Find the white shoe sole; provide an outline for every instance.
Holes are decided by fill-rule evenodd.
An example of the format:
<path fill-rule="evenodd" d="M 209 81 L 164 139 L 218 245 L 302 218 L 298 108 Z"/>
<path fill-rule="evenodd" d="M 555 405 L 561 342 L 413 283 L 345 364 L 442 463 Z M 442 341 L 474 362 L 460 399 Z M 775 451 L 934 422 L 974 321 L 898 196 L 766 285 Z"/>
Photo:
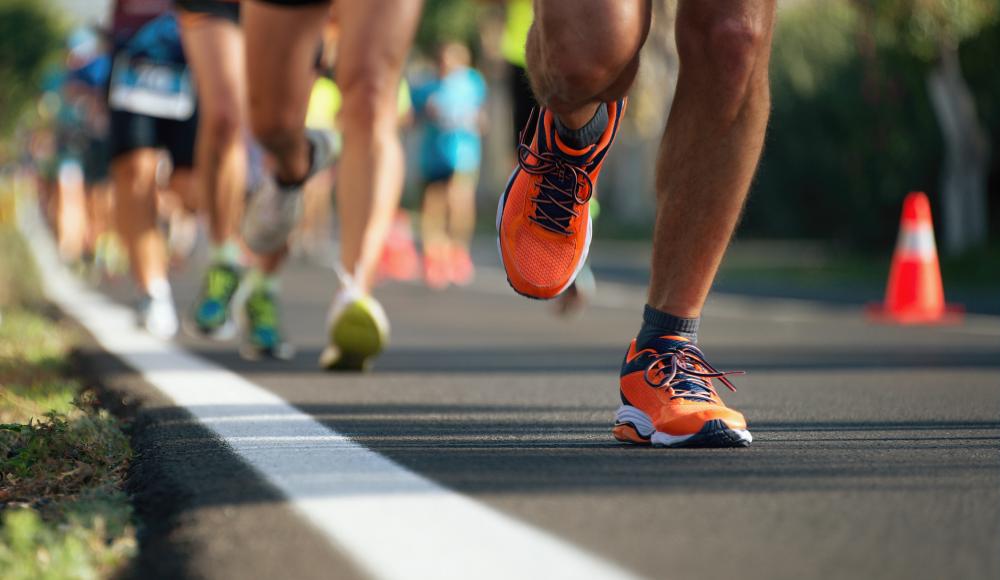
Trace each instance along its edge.
<path fill-rule="evenodd" d="M 635 444 L 647 444 L 660 447 L 744 447 L 749 446 L 753 439 L 749 430 L 731 429 L 721 420 L 713 420 L 706 423 L 699 432 L 685 435 L 673 435 L 656 430 L 650 417 L 640 409 L 629 405 L 623 405 L 616 411 L 614 434 L 619 441 Z"/>

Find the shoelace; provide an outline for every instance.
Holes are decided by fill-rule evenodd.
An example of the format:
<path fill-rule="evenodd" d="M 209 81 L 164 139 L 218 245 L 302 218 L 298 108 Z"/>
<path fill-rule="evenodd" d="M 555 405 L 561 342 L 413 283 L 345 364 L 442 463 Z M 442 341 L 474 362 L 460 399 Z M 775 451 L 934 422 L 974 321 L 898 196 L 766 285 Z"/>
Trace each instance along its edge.
<path fill-rule="evenodd" d="M 733 392 L 737 390 L 727 375 L 745 374 L 745 371 L 720 371 L 706 361 L 704 353 L 697 347 L 691 344 L 683 344 L 656 356 L 647 367 L 644 373 L 645 381 L 655 388 L 671 389 L 674 393 L 671 399 L 683 398 L 694 401 L 711 402 L 715 391 L 709 379 L 717 378 Z M 665 371 L 669 366 L 669 373 Z"/>
<path fill-rule="evenodd" d="M 545 229 L 566 236 L 570 235 L 570 223 L 581 214 L 575 207 L 587 203 L 594 192 L 594 183 L 586 171 L 552 152 L 536 153 L 527 145 L 519 145 L 517 152 L 517 162 L 526 173 L 542 176 L 542 182 L 538 187 L 538 196 L 530 199 L 535 203 L 535 215 L 528 218 Z"/>
<path fill-rule="evenodd" d="M 521 169 L 530 174 L 542 176 L 538 197 L 531 198 L 536 207 L 535 215 L 528 217 L 531 221 L 548 230 L 563 235 L 570 235 L 570 226 L 572 219 L 579 216 L 576 207 L 589 201 L 593 193 L 593 181 L 585 170 L 551 152 L 536 153 L 526 144 L 522 143 L 518 149 L 518 162 Z"/>

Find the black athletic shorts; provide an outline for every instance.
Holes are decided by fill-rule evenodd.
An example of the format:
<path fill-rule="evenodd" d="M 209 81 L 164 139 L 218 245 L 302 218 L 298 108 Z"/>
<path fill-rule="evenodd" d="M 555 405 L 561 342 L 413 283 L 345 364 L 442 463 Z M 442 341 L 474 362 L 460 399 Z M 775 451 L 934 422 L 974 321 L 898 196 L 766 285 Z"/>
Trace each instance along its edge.
<path fill-rule="evenodd" d="M 264 3 L 285 6 L 304 6 L 322 4 L 326 4 L 330 2 L 330 0 L 257 0 Z"/>
<path fill-rule="evenodd" d="M 91 185 L 99 183 L 107 179 L 110 160 L 109 153 L 109 142 L 106 136 L 100 137 L 89 137 L 87 146 L 82 156 L 82 165 L 86 184 Z"/>
<path fill-rule="evenodd" d="M 194 166 L 194 148 L 197 129 L 197 114 L 192 115 L 189 119 L 181 121 L 165 119 L 112 109 L 110 119 L 110 156 L 112 160 L 121 155 L 138 149 L 149 148 L 162 148 L 168 151 L 175 167 L 189 168 Z"/>
<path fill-rule="evenodd" d="M 239 24 L 240 16 L 239 1 L 215 0 L 175 0 L 175 5 L 179 12 L 180 20 L 182 24 L 186 24 L 196 19 L 201 16 L 208 16 L 227 20 L 235 24 Z"/>

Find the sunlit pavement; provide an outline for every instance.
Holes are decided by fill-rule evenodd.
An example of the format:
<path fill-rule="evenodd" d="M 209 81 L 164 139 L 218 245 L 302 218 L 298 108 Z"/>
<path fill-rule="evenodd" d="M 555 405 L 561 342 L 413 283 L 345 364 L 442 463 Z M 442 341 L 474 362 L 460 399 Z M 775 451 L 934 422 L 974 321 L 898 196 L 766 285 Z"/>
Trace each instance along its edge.
<path fill-rule="evenodd" d="M 663 578 L 994 578 L 1000 569 L 1000 318 L 974 317 L 959 327 L 898 327 L 869 325 L 858 308 L 806 302 L 716 295 L 701 328 L 701 344 L 718 368 L 748 370 L 725 401 L 747 414 L 755 440 L 748 450 L 665 450 L 622 447 L 611 438 L 609 427 L 617 403 L 617 372 L 626 344 L 638 326 L 643 298 L 641 287 L 610 283 L 601 285 L 596 303 L 578 318 L 566 320 L 553 317 L 551 305 L 515 297 L 488 256 L 473 287 L 436 293 L 417 284 L 392 284 L 378 290 L 393 324 L 393 342 L 371 375 L 335 375 L 318 372 L 315 361 L 324 343 L 323 317 L 335 279 L 331 270 L 294 264 L 284 278 L 285 324 L 300 353 L 291 362 L 245 362 L 232 347 L 182 338 L 185 347 L 262 385 L 329 426 L 414 471 L 642 575 Z M 190 268 L 176 279 L 176 295 L 182 308 L 192 300 L 197 282 Z M 302 552 L 309 542 L 286 548 Z"/>

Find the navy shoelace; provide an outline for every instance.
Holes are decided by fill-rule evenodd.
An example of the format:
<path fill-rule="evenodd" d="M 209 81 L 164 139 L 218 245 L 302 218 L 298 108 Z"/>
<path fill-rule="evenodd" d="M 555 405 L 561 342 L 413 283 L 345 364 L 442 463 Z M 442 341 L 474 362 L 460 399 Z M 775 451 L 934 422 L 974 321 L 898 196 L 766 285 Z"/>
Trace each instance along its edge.
<path fill-rule="evenodd" d="M 715 392 L 710 380 L 717 378 L 732 391 L 737 391 L 727 375 L 745 374 L 745 371 L 720 371 L 708 363 L 703 352 L 694 344 L 683 344 L 657 355 L 646 368 L 644 375 L 646 382 L 655 388 L 670 389 L 674 393 L 670 399 L 680 398 L 701 402 L 711 402 Z"/>
<path fill-rule="evenodd" d="M 522 144 L 518 150 L 518 162 L 522 170 L 530 174 L 542 176 L 537 196 L 531 199 L 535 204 L 535 214 L 528 219 L 550 231 L 564 235 L 571 235 L 571 221 L 580 215 L 577 208 L 589 201 L 593 193 L 593 183 L 586 170 L 554 153 L 549 152 L 535 153 L 528 145 Z"/>

